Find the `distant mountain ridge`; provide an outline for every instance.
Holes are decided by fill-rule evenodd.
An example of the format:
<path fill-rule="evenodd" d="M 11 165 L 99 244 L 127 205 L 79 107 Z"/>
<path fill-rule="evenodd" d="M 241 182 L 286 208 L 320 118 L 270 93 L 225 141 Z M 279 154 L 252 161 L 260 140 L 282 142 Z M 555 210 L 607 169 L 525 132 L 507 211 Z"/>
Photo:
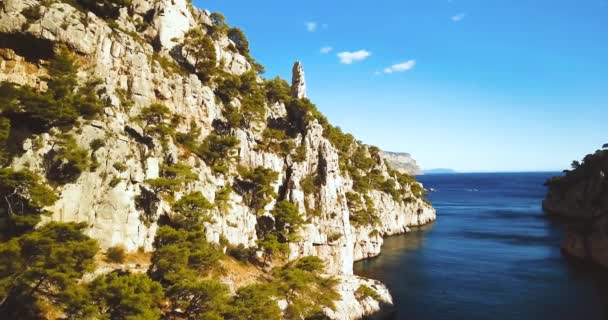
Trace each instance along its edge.
<path fill-rule="evenodd" d="M 433 169 L 423 170 L 424 174 L 448 174 L 457 173 L 455 170 L 447 168 L 436 168 L 438 169 Z"/>
<path fill-rule="evenodd" d="M 382 151 L 382 154 L 392 168 L 402 173 L 406 173 L 412 175 L 419 175 L 423 173 L 421 169 L 418 165 L 415 159 L 408 153 L 393 152 L 387 151 Z"/>

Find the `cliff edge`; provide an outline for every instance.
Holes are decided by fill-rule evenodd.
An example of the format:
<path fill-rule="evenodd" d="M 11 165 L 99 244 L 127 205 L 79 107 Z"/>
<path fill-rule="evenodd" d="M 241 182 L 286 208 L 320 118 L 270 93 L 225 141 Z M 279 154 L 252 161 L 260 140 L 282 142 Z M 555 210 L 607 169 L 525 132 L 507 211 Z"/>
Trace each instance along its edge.
<path fill-rule="evenodd" d="M 415 159 L 408 153 L 400 153 L 396 152 L 382 151 L 382 155 L 388 161 L 390 166 L 401 173 L 405 173 L 411 175 L 419 175 L 423 173 L 422 169 L 418 165 Z"/>
<path fill-rule="evenodd" d="M 571 170 L 565 170 L 563 175 L 547 180 L 548 192 L 543 204 L 543 209 L 550 215 L 564 218 L 568 226 L 565 239 L 562 245 L 562 251 L 568 255 L 580 259 L 590 261 L 608 267 L 608 182 L 606 178 L 608 171 L 608 150 L 598 150 L 593 154 L 587 155 L 582 162 L 574 161 Z"/>

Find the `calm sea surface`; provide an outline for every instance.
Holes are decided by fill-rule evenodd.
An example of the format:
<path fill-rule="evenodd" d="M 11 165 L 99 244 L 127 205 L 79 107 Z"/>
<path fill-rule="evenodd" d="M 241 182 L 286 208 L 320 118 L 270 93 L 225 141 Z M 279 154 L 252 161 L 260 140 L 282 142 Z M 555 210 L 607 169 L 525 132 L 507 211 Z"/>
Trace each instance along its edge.
<path fill-rule="evenodd" d="M 384 282 L 390 288 L 396 306 L 392 313 L 383 319 L 572 319 L 608 319 L 608 277 L 605 271 L 567 261 L 560 254 L 559 247 L 563 232 L 562 224 L 545 217 L 541 210 L 541 202 L 546 191 L 543 182 L 555 173 L 498 173 L 486 174 L 431 175 L 418 177 L 425 187 L 434 189 L 429 198 L 437 210 L 438 222 L 405 235 L 386 238 L 381 256 L 355 264 L 355 273 Z"/>

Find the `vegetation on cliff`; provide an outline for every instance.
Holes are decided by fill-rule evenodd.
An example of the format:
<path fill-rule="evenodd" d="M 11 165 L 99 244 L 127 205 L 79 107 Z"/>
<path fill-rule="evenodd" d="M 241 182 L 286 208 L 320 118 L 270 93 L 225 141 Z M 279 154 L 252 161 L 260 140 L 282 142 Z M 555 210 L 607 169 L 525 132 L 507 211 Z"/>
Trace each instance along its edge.
<path fill-rule="evenodd" d="M 601 172 L 608 172 L 608 150 L 597 150 L 595 153 L 586 155 L 582 161 L 573 161 L 570 170 L 564 170 L 564 175 L 551 178 L 545 183 L 549 188 L 557 192 L 561 192 L 566 190 L 571 187 L 575 186 L 578 182 L 588 180 L 594 175 L 598 174 Z"/>

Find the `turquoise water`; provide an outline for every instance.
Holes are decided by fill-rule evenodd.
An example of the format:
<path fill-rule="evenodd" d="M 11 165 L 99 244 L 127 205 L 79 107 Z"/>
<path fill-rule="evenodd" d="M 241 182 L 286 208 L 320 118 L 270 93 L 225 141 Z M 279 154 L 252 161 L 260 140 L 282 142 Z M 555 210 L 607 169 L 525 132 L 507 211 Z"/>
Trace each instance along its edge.
<path fill-rule="evenodd" d="M 487 174 L 430 175 L 418 177 L 425 187 L 436 189 L 428 195 L 438 213 L 438 222 L 405 235 L 386 238 L 381 256 L 355 264 L 355 273 L 382 281 L 390 288 L 396 305 L 384 319 L 582 319 L 608 319 L 608 279 L 606 271 L 566 260 L 561 256 L 559 248 L 563 233 L 563 225 L 546 217 L 541 211 L 541 202 L 546 191 L 543 182 L 555 173 L 499 173 Z"/>

